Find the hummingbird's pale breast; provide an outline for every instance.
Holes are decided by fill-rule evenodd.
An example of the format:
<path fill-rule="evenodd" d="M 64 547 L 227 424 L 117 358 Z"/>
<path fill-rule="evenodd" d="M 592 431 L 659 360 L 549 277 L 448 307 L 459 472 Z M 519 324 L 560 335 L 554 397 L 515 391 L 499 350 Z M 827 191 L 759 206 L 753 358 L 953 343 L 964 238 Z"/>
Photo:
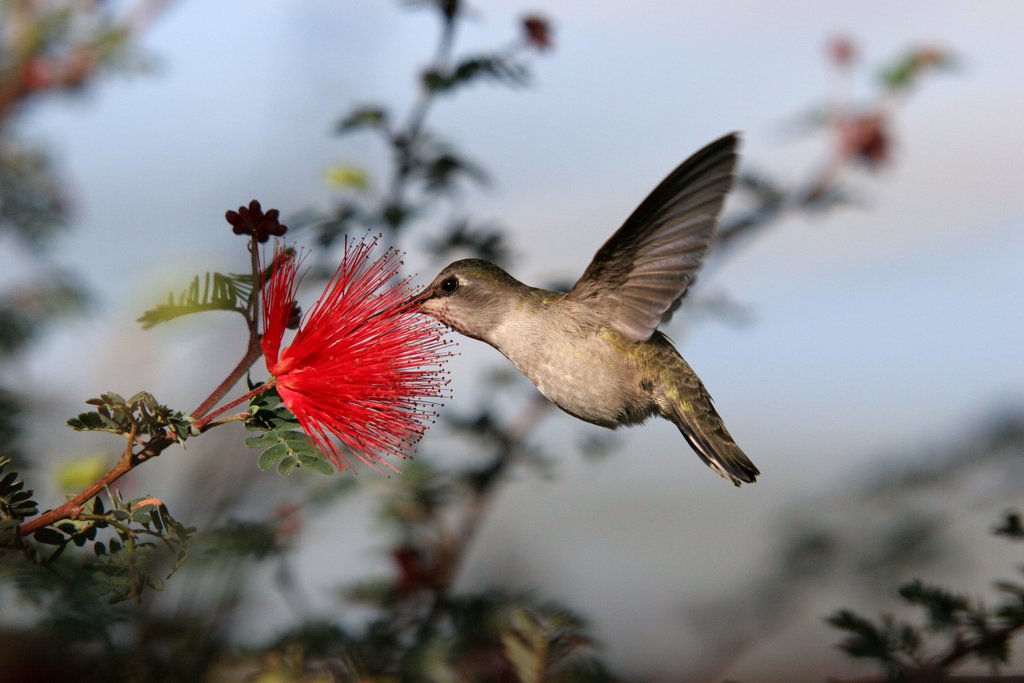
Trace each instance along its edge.
<path fill-rule="evenodd" d="M 588 306 L 569 300 L 563 293 L 532 289 L 530 299 L 507 311 L 502 322 L 495 327 L 485 340 L 501 352 L 528 378 L 534 383 L 543 395 L 568 413 L 588 422 L 611 428 L 642 421 L 654 413 L 656 408 L 651 393 L 653 385 L 642 368 L 642 360 L 647 354 L 642 344 L 628 341 L 601 321 Z"/>

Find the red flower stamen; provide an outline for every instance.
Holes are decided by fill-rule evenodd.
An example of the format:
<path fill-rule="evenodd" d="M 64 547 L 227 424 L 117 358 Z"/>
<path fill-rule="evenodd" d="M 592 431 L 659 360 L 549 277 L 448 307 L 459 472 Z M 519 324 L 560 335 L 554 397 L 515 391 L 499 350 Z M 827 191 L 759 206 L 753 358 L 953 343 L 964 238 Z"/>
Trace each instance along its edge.
<path fill-rule="evenodd" d="M 336 437 L 350 452 L 375 469 L 379 463 L 395 470 L 386 455 L 406 457 L 433 421 L 449 380 L 442 364 L 451 355 L 441 330 L 431 319 L 414 313 L 407 304 L 409 279 L 393 283 L 401 265 L 401 254 L 391 248 L 374 261 L 370 259 L 378 240 L 349 242 L 346 238 L 344 258 L 318 300 L 305 315 L 290 345 L 281 350 L 283 335 L 294 310 L 295 293 L 301 280 L 299 270 L 304 257 L 286 258 L 282 247 L 276 247 L 273 273 L 263 287 L 264 334 L 262 344 L 267 366 L 285 406 L 295 415 L 305 432 L 340 470 L 349 467 L 349 460 L 331 437 Z"/>

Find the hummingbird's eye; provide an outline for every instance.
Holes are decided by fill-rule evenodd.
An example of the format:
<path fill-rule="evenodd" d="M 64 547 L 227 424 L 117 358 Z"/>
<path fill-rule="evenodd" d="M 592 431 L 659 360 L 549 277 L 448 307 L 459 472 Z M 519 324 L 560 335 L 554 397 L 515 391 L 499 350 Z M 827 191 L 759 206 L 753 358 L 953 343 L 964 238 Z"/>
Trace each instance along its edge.
<path fill-rule="evenodd" d="M 451 276 L 442 281 L 440 288 L 445 295 L 450 295 L 456 292 L 459 286 L 459 281 L 455 276 Z"/>

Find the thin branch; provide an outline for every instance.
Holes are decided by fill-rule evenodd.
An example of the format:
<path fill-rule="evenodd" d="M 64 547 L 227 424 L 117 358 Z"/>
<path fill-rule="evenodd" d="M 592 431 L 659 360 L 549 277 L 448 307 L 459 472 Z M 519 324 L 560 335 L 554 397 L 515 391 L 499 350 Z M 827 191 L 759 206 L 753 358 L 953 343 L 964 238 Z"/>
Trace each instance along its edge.
<path fill-rule="evenodd" d="M 226 412 L 230 409 L 275 386 L 276 380 L 272 377 L 271 380 L 255 388 L 243 395 L 236 398 L 197 420 L 194 425 L 195 428 L 201 431 L 215 424 L 222 424 L 240 419 L 244 419 L 245 415 L 236 415 L 212 424 L 211 421 L 218 416 Z"/>
<path fill-rule="evenodd" d="M 411 163 L 414 148 L 421 135 L 426 118 L 436 98 L 436 94 L 422 84 L 419 96 L 410 110 L 404 131 L 399 131 L 392 134 L 391 141 L 396 154 L 395 171 L 390 183 L 384 206 L 393 207 L 401 204 L 412 168 Z M 445 13 L 441 32 L 433 61 L 428 70 L 441 71 L 446 69 L 450 59 L 455 37 L 455 31 L 458 21 L 458 15 Z"/>
<path fill-rule="evenodd" d="M 21 524 L 18 531 L 21 536 L 27 536 L 44 527 L 63 519 L 73 519 L 83 512 L 85 503 L 133 469 L 138 462 L 130 458 L 121 458 L 109 472 L 84 490 L 62 505 Z M 156 439 L 147 446 L 147 450 L 155 450 L 154 456 L 173 442 L 166 437 L 161 437 L 166 443 L 156 451 L 153 447 L 159 445 Z"/>
<path fill-rule="evenodd" d="M 446 568 L 445 583 L 451 585 L 457 577 L 467 551 L 478 532 L 491 507 L 498 484 L 502 482 L 502 477 L 514 460 L 515 454 L 529 436 L 552 405 L 545 397 L 538 393 L 534 393 L 516 423 L 502 433 L 499 449 L 491 463 L 481 474 L 472 496 L 467 505 L 468 509 L 462 528 L 456 540 L 451 564 Z"/>
<path fill-rule="evenodd" d="M 960 639 L 955 640 L 949 652 L 937 660 L 933 666 L 938 670 L 944 670 L 954 667 L 966 658 L 974 654 L 984 645 L 1007 640 L 1017 631 L 1024 628 L 1024 624 L 1014 622 L 993 630 L 985 634 L 984 638 L 966 640 Z"/>
<path fill-rule="evenodd" d="M 253 278 L 253 288 L 247 310 L 244 314 L 249 332 L 248 346 L 245 354 L 235 367 L 228 375 L 190 415 L 202 423 L 223 411 L 225 407 L 212 415 L 206 415 L 248 371 L 262 354 L 258 322 L 259 300 L 262 287 L 263 277 L 259 267 L 258 250 L 255 234 L 250 241 L 251 267 Z"/>
<path fill-rule="evenodd" d="M 422 637 L 431 630 L 442 612 L 442 606 L 461 570 L 470 546 L 481 528 L 494 500 L 494 496 L 500 484 L 504 482 L 504 475 L 513 462 L 517 451 L 552 405 L 548 400 L 539 393 L 535 393 L 514 425 L 497 436 L 499 443 L 498 449 L 489 465 L 475 477 L 476 481 L 470 499 L 465 503 L 466 511 L 459 533 L 444 548 L 444 563 L 440 568 L 439 577 L 429 612 L 420 625 L 419 632 Z"/>

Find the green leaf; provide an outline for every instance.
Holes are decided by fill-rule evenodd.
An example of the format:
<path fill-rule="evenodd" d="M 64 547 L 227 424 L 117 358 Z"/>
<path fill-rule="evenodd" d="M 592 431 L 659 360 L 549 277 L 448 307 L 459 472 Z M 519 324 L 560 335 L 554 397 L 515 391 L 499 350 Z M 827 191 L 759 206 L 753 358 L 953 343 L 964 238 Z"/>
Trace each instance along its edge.
<path fill-rule="evenodd" d="M 177 441 L 182 442 L 190 435 L 190 429 L 193 422 L 192 418 L 179 411 L 173 410 L 161 404 L 149 392 L 139 392 L 127 399 L 114 392 L 107 392 L 97 398 L 87 399 L 86 404 L 97 406 L 97 410 L 81 414 L 68 420 L 67 424 L 77 431 L 102 431 L 124 435 L 130 434 L 134 426 L 136 435 L 165 436 L 169 430 Z"/>
<path fill-rule="evenodd" d="M 481 80 L 485 80 L 523 87 L 529 80 L 529 71 L 526 66 L 503 55 L 494 54 L 477 56 L 464 59 L 453 68 L 447 71 L 432 69 L 425 72 L 422 77 L 423 86 L 434 93 L 448 93 L 459 87 Z"/>
<path fill-rule="evenodd" d="M 64 491 L 77 491 L 84 488 L 101 477 L 109 468 L 109 457 L 105 454 L 93 454 L 85 456 L 77 457 L 59 463 L 55 469 L 53 476 L 59 488 Z"/>
<path fill-rule="evenodd" d="M 205 274 L 201 283 L 200 276 L 195 276 L 190 284 L 176 297 L 170 293 L 166 302 L 144 312 L 137 320 L 145 330 L 160 324 L 187 315 L 209 311 L 234 311 L 245 314 L 253 291 L 252 274 L 223 274 L 214 272 Z"/>
<path fill-rule="evenodd" d="M 301 464 L 326 474 L 330 474 L 334 471 L 329 462 L 303 432 L 296 430 L 279 430 L 264 433 L 258 436 L 247 438 L 245 442 L 248 447 L 267 449 L 258 457 L 257 466 L 264 471 L 276 466 L 280 474 L 289 474 Z"/>
<path fill-rule="evenodd" d="M 258 467 L 261 471 L 265 471 L 274 467 L 283 459 L 289 455 L 289 449 L 283 444 L 276 444 L 262 453 L 259 457 L 257 463 Z M 247 438 L 246 443 L 251 446 Z"/>
<path fill-rule="evenodd" d="M 960 623 L 960 618 L 969 608 L 968 599 L 961 595 L 957 595 L 937 586 L 927 584 L 918 578 L 900 587 L 899 593 L 908 603 L 920 606 L 927 610 L 929 621 L 929 628 L 935 631 L 941 631 L 953 629 Z"/>
<path fill-rule="evenodd" d="M 86 413 L 80 413 L 77 417 L 68 419 L 67 424 L 77 431 L 104 431 L 119 434 L 126 433 L 122 424 L 114 420 L 110 417 L 96 412 L 88 412 Z"/>
<path fill-rule="evenodd" d="M 325 474 L 332 474 L 335 468 L 319 449 L 298 426 L 298 421 L 282 402 L 274 388 L 256 395 L 250 402 L 250 418 L 245 422 L 248 429 L 262 431 L 260 435 L 248 437 L 245 442 L 249 448 L 264 449 L 257 460 L 258 469 L 265 471 L 275 467 L 280 474 L 290 474 L 301 465 Z"/>
<path fill-rule="evenodd" d="M 277 466 L 278 473 L 282 475 L 290 475 L 298 468 L 299 464 L 297 459 L 290 455 L 280 461 Z"/>
<path fill-rule="evenodd" d="M 310 453 L 300 453 L 298 457 L 300 465 L 309 468 L 326 475 L 330 475 L 334 473 L 335 469 L 331 462 L 318 450 L 314 454 Z"/>
<path fill-rule="evenodd" d="M 382 107 L 370 105 L 355 108 L 338 123 L 335 130 L 339 135 L 365 129 L 386 129 L 388 124 L 388 112 Z"/>
<path fill-rule="evenodd" d="M 33 490 L 24 490 L 24 484 L 16 472 L 2 473 L 10 462 L 10 457 L 0 455 L 0 508 L 0 521 L 12 521 L 13 524 L 5 526 L 8 532 L 0 533 L 0 545 L 6 545 L 17 539 L 10 537 L 9 528 L 16 529 L 18 524 L 24 519 L 38 514 L 38 505 L 32 498 Z"/>
<path fill-rule="evenodd" d="M 50 545 L 63 545 L 67 542 L 67 538 L 65 535 L 54 529 L 49 527 L 43 527 L 34 533 L 33 537 L 37 542 Z"/>
<path fill-rule="evenodd" d="M 924 72 L 931 69 L 940 70 L 949 70 L 955 66 L 956 60 L 952 54 L 940 49 L 926 47 L 909 50 L 882 68 L 879 74 L 879 78 L 883 85 L 893 90 L 907 89 Z"/>
<path fill-rule="evenodd" d="M 329 167 L 324 174 L 326 184 L 333 189 L 363 192 L 369 188 L 371 183 L 370 177 L 366 170 L 361 167 L 351 164 L 342 164 Z"/>

